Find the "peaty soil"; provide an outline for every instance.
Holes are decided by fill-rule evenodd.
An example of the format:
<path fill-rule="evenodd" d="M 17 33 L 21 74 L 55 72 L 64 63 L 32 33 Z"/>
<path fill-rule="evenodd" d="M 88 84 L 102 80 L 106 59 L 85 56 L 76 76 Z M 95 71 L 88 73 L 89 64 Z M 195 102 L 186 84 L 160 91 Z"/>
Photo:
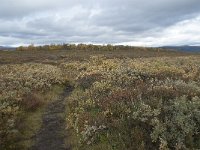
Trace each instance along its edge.
<path fill-rule="evenodd" d="M 66 136 L 65 123 L 65 99 L 71 92 L 73 88 L 71 87 L 66 87 L 66 88 L 63 93 L 62 93 L 58 99 L 50 103 L 47 107 L 43 115 L 42 120 L 42 125 L 40 131 L 35 135 L 34 139 L 35 143 L 32 147 L 31 150 L 68 150 L 71 148 L 66 146 L 65 147 L 64 140 L 67 135 Z"/>

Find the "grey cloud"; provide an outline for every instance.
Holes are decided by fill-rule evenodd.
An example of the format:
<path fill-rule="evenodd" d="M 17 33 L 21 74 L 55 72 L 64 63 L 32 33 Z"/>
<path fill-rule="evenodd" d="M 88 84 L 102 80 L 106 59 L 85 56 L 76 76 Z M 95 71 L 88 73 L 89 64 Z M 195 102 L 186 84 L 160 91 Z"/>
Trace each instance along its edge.
<path fill-rule="evenodd" d="M 160 33 L 166 29 L 184 20 L 195 18 L 200 15 L 200 0 L 151 0 L 153 1 L 145 0 L 98 0 L 100 1 L 92 0 L 51 0 L 53 1 L 45 0 L 0 0 L 0 45 L 10 44 L 14 45 L 18 43 L 34 43 L 38 44 L 66 42 L 79 42 L 114 43 L 127 42 L 149 37 L 158 37 Z M 9 42 L 9 39 L 14 40 Z"/>
<path fill-rule="evenodd" d="M 137 32 L 138 30 L 142 30 L 144 31 L 152 28 L 159 27 L 163 27 L 168 26 L 174 24 L 178 21 L 189 18 L 195 14 L 200 12 L 200 1 L 194 0 L 190 1 L 184 0 L 175 0 L 177 1 L 171 0 L 159 0 L 149 1 L 145 0 L 137 1 L 139 2 L 129 0 L 128 3 L 126 0 L 123 4 L 119 1 L 115 4 L 113 0 L 111 4 L 109 4 L 113 6 L 111 6 L 105 9 L 104 9 L 103 13 L 98 16 L 100 17 L 95 18 L 94 22 L 102 26 L 102 25 L 106 26 L 110 26 L 117 30 L 132 31 L 133 31 L 133 33 Z"/>

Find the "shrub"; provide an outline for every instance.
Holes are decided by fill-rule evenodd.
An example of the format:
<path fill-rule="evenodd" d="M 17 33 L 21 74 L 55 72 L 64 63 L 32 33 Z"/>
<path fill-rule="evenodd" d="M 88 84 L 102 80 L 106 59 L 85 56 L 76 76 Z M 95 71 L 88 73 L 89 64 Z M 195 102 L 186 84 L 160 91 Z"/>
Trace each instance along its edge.
<path fill-rule="evenodd" d="M 17 149 L 15 144 L 10 144 L 15 142 L 15 138 L 18 134 L 18 130 L 16 126 L 16 122 L 20 119 L 22 112 L 27 111 L 32 111 L 36 109 L 43 103 L 41 98 L 38 93 L 43 93 L 51 88 L 54 84 L 63 84 L 66 80 L 62 73 L 62 71 L 57 67 L 50 65 L 41 64 L 33 63 L 27 63 L 29 64 L 24 64 L 2 65 L 0 67 L 0 97 L 0 144 L 3 149 Z"/>
<path fill-rule="evenodd" d="M 176 58 L 172 58 L 130 59 L 107 59 L 103 57 L 94 57 L 81 65 L 86 67 L 78 76 L 78 85 L 81 87 L 88 84 L 90 86 L 84 86 L 84 90 L 80 88 L 71 95 L 68 102 L 69 108 L 68 121 L 69 125 L 76 133 L 79 140 L 80 148 L 84 149 L 93 148 L 97 145 L 107 145 L 113 149 L 160 149 L 164 150 L 169 149 L 196 149 L 200 148 L 198 144 L 200 137 L 200 124 L 199 120 L 200 116 L 199 112 L 200 108 L 199 81 L 197 76 L 200 67 L 195 64 L 200 61 L 195 58 L 192 61 L 186 57 Z M 92 77 L 97 74 L 101 74 L 101 79 Z M 189 69 L 194 72 L 188 72 Z M 191 64 L 193 67 L 189 67 Z"/>

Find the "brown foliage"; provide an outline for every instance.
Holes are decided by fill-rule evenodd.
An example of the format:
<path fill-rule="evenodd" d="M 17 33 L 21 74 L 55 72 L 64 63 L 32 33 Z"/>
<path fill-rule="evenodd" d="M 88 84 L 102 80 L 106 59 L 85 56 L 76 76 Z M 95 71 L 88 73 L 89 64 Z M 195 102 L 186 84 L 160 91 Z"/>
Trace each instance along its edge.
<path fill-rule="evenodd" d="M 28 111 L 33 111 L 35 110 L 44 103 L 39 95 L 33 92 L 32 93 L 28 93 L 23 96 L 22 105 L 23 108 Z"/>

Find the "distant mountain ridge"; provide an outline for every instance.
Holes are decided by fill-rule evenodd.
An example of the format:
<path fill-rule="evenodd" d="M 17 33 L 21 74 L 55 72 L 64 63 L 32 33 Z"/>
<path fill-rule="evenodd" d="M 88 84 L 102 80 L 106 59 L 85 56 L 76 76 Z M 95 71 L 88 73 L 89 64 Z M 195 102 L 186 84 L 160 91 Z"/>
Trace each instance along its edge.
<path fill-rule="evenodd" d="M 0 46 L 0 50 L 15 50 L 17 48 L 13 47 L 5 46 Z"/>
<path fill-rule="evenodd" d="M 159 47 L 165 49 L 169 49 L 181 51 L 188 52 L 200 52 L 200 46 L 194 46 L 185 45 L 181 46 L 167 46 Z"/>

